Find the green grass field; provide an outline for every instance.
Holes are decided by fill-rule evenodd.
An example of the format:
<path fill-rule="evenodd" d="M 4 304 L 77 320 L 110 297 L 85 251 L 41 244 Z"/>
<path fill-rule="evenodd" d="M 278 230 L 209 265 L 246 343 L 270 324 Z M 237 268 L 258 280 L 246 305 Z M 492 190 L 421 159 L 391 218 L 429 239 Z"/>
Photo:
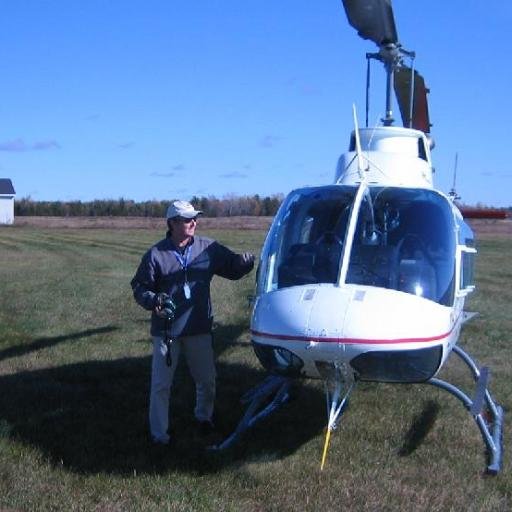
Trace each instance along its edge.
<path fill-rule="evenodd" d="M 485 454 L 477 427 L 456 398 L 428 386 L 360 383 L 353 396 L 349 407 L 331 441 L 326 469 L 319 471 L 326 415 L 322 385 L 317 382 L 297 382 L 293 401 L 246 435 L 238 446 L 224 453 L 206 453 L 192 433 L 193 388 L 185 366 L 179 368 L 174 390 L 176 445 L 166 453 L 157 452 L 148 444 L 146 412 L 150 368 L 149 315 L 133 302 L 129 282 L 144 251 L 164 234 L 159 230 L 36 229 L 15 227 L 0 229 L 0 510 L 135 510 L 201 510 L 266 511 L 277 510 L 503 511 L 512 509 L 512 479 L 509 448 L 512 418 L 505 416 L 503 471 L 496 477 L 484 476 Z M 459 344 L 492 370 L 491 392 L 507 412 L 512 406 L 512 262 L 512 238 L 488 238 L 480 243 L 477 273 L 478 290 L 471 298 L 468 307 L 482 314 L 464 329 Z M 250 310 L 245 297 L 253 291 L 254 274 L 235 283 L 217 278 L 213 281 L 213 297 L 216 314 L 215 347 L 218 359 L 217 424 L 227 435 L 243 413 L 239 396 L 266 376 L 252 352 L 248 330 Z M 237 250 L 259 251 L 264 232 L 234 230 L 205 232 Z M 472 382 L 459 362 L 450 358 L 441 375 L 466 386 Z"/>

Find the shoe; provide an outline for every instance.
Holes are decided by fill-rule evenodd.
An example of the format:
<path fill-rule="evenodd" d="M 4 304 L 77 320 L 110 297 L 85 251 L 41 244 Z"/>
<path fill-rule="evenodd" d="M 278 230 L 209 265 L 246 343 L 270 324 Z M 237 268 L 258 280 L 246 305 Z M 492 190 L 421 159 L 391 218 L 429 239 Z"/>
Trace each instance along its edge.
<path fill-rule="evenodd" d="M 212 421 L 210 420 L 205 420 L 203 421 L 197 421 L 197 425 L 198 435 L 201 437 L 206 437 L 210 436 L 215 433 L 215 427 Z"/>
<path fill-rule="evenodd" d="M 158 449 L 162 449 L 170 447 L 173 443 L 173 438 L 170 438 L 166 441 L 165 441 L 151 437 L 150 440 L 150 444 L 153 448 Z"/>
<path fill-rule="evenodd" d="M 197 431 L 196 438 L 199 443 L 207 448 L 211 448 L 220 444 L 223 439 L 222 435 L 217 431 L 214 423 L 210 420 L 211 421 L 197 421 Z"/>
<path fill-rule="evenodd" d="M 155 440 L 152 440 L 152 446 L 157 447 L 166 447 L 170 445 L 171 444 L 170 439 L 168 442 L 164 442 Z"/>

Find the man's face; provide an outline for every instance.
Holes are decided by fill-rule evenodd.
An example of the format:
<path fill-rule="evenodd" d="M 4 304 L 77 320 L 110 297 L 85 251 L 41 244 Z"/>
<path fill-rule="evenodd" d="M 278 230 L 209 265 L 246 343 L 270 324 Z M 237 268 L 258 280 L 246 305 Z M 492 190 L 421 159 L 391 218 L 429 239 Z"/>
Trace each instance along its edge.
<path fill-rule="evenodd" d="M 180 217 L 176 217 L 171 219 L 172 226 L 172 234 L 178 239 L 185 239 L 194 236 L 197 222 L 196 218 L 189 219 Z"/>

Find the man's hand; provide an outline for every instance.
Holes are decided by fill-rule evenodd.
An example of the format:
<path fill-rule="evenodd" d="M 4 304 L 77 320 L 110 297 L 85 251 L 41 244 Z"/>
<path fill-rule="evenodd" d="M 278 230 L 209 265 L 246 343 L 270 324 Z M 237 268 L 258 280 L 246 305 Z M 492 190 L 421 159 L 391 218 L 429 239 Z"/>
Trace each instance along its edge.
<path fill-rule="evenodd" d="M 155 307 L 154 310 L 157 316 L 162 319 L 173 320 L 175 316 L 176 306 L 167 293 L 160 293 L 156 295 Z"/>
<path fill-rule="evenodd" d="M 242 254 L 241 255 L 241 259 L 242 265 L 247 266 L 254 264 L 255 258 L 255 257 L 252 253 L 246 252 Z"/>

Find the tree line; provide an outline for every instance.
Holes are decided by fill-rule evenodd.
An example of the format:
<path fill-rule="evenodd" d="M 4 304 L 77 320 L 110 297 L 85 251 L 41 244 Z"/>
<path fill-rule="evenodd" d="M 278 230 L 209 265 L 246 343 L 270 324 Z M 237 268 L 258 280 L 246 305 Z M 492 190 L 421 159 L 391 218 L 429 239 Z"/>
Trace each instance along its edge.
<path fill-rule="evenodd" d="M 37 201 L 27 197 L 15 201 L 14 208 L 16 216 L 98 217 L 109 216 L 148 217 L 164 217 L 171 200 L 154 200 L 139 202 L 123 198 L 87 201 L 76 200 L 72 201 Z M 203 211 L 205 216 L 212 217 L 241 216 L 274 216 L 284 197 L 281 193 L 269 196 L 261 196 L 257 194 L 250 196 L 228 196 L 220 199 L 213 196 L 194 196 L 190 201 L 196 209 Z"/>

